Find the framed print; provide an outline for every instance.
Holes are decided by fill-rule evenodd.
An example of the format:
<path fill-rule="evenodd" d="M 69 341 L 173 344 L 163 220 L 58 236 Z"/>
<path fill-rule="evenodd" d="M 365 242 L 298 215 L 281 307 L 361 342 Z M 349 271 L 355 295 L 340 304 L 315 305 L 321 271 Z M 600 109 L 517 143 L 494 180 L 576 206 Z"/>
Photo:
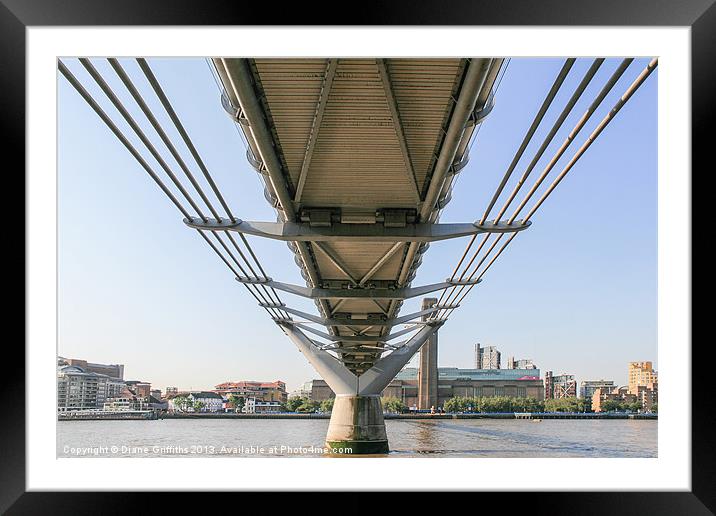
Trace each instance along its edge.
<path fill-rule="evenodd" d="M 707 0 L 670 7 L 645 1 L 623 5 L 561 2 L 486 4 L 364 6 L 349 20 L 320 19 L 304 6 L 199 7 L 190 2 L 104 4 L 2 1 L 3 122 L 8 128 L 6 152 L 25 173 L 25 352 L 9 350 L 0 505 L 9 514 L 88 511 L 99 502 L 115 513 L 153 504 L 138 491 L 378 491 L 507 491 L 492 496 L 583 514 L 650 512 L 708 514 L 715 510 L 712 423 L 701 341 L 691 338 L 691 171 L 703 161 L 713 102 L 716 8 Z"/>

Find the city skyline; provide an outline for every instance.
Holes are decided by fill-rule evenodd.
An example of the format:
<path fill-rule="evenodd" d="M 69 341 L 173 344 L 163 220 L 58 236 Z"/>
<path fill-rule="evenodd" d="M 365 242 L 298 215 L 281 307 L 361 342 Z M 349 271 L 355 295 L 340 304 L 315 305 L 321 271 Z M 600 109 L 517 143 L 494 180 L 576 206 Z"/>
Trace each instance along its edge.
<path fill-rule="evenodd" d="M 161 389 L 163 393 L 167 387 L 176 388 L 180 391 L 207 390 L 212 390 L 222 383 L 241 382 L 284 382 L 282 375 L 264 378 L 242 377 L 235 375 L 229 378 L 219 379 L 209 385 L 185 385 L 179 382 L 160 384 L 153 381 L 151 377 L 140 377 L 129 374 L 124 380 L 142 381 L 152 385 L 152 389 Z M 540 379 L 544 380 L 544 372 L 552 372 L 557 376 L 565 374 L 574 375 L 578 385 L 585 382 L 613 381 L 617 387 L 630 385 L 628 381 L 622 382 L 618 381 L 614 378 L 600 377 L 581 377 L 571 371 L 557 371 L 540 365 L 538 361 L 532 360 L 533 365 L 540 373 Z M 103 366 L 119 366 L 124 374 L 127 364 L 121 361 L 112 363 L 89 359 L 85 357 L 65 357 L 59 354 L 58 357 L 68 360 L 92 362 L 96 367 L 97 363 Z M 304 379 L 294 386 L 286 381 L 286 391 L 290 393 L 299 390 L 305 382 L 317 379 L 319 375 L 315 374 L 311 377 Z M 630 364 L 648 362 L 655 364 L 654 360 L 643 360 L 628 361 L 624 368 L 626 372 L 624 376 L 628 378 L 630 370 Z M 451 364 L 439 364 L 437 368 L 444 369 L 474 369 L 474 364 L 470 367 L 462 367 Z M 403 369 L 420 367 L 412 359 Z M 655 366 L 654 373 L 659 372 Z M 127 370 L 132 371 L 131 367 Z"/>
<path fill-rule="evenodd" d="M 282 379 L 293 388 L 317 373 L 205 249 L 197 245 L 198 237 L 178 222 L 169 205 L 140 172 L 131 156 L 118 144 L 65 82 L 59 81 L 59 355 L 130 364 L 129 375 L 163 386 L 181 383 L 171 379 L 186 378 L 187 387 L 200 388 L 213 382 L 239 378 Z M 496 346 L 507 355 L 532 358 L 541 369 L 574 374 L 578 380 L 608 378 L 625 385 L 627 361 L 650 360 L 657 366 L 656 333 L 656 80 L 647 82 L 569 177 L 544 207 L 530 232 L 526 232 L 440 331 L 439 366 L 471 367 L 471 348 L 475 342 Z M 151 63 L 218 182 L 227 187 L 246 219 L 269 220 L 276 215 L 261 196 L 261 183 L 244 159 L 240 137 L 219 104 L 218 91 L 204 60 L 151 59 Z M 496 106 L 478 135 L 468 164 L 442 220 L 446 222 L 470 220 L 501 176 L 561 62 L 557 59 L 512 59 L 496 97 Z M 299 284 L 303 281 L 283 243 L 251 240 L 272 277 Z M 419 269 L 416 284 L 443 280 L 450 272 L 445 266 L 465 241 L 433 244 Z M 589 62 L 580 58 L 556 102 L 561 103 Z M 604 212 L 631 219 L 630 227 L 604 227 Z M 622 79 L 594 118 L 600 119 L 627 82 Z M 617 60 L 609 59 L 596 77 L 602 80 L 610 74 Z M 556 139 L 584 112 L 581 102 Z M 297 308 L 314 311 L 309 302 L 298 301 Z M 82 68 L 69 61 L 66 65 L 82 76 Z M 122 214 L 106 218 L 87 216 L 94 213 Z M 403 313 L 413 312 L 415 302 L 404 305 Z M 536 144 L 531 145 L 522 161 L 529 160 Z M 631 67 L 638 70 L 645 60 L 637 59 Z M 541 128 L 534 140 L 539 143 L 545 131 Z M 597 87 L 590 85 L 585 100 Z"/>

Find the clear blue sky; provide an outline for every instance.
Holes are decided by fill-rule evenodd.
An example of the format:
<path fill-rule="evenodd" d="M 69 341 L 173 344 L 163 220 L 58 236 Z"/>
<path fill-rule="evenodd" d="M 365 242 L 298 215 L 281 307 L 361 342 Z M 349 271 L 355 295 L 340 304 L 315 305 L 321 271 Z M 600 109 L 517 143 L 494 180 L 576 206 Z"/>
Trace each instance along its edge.
<path fill-rule="evenodd" d="M 285 380 L 290 390 L 318 375 L 197 234 L 185 227 L 177 210 L 68 83 L 58 73 L 59 133 L 59 355 L 99 362 L 125 364 L 125 378 L 149 381 L 156 387 L 209 388 L 226 380 Z M 474 342 L 497 346 L 504 357 L 532 358 L 542 371 L 575 373 L 578 381 L 603 378 L 626 384 L 627 361 L 657 359 L 657 69 L 535 215 L 532 227 L 516 238 L 440 332 L 439 366 L 472 367 Z M 204 59 L 149 59 L 150 64 L 235 214 L 247 220 L 275 220 L 275 214 L 264 199 L 259 178 L 244 158 L 244 148 L 235 127 L 220 106 L 218 88 Z M 512 59 L 497 95 L 495 108 L 482 127 L 442 222 L 467 222 L 479 218 L 561 66 L 563 59 Z M 413 284 L 431 283 L 449 276 L 468 240 L 433 243 Z M 515 171 L 504 195 L 509 193 L 592 60 L 578 59 L 547 117 Z M 303 284 L 292 254 L 284 243 L 250 239 L 270 276 L 288 282 Z M 608 59 L 532 174 L 536 177 L 620 61 Z M 649 60 L 637 58 L 552 173 L 554 177 Z M 162 146 L 105 60 L 93 61 L 156 144 Z M 76 59 L 64 61 L 128 135 L 130 131 Z M 163 112 L 133 59 L 121 62 L 158 115 Z M 306 300 L 290 299 L 295 307 L 316 311 Z M 179 142 L 168 118 L 159 116 L 163 127 Z M 418 308 L 419 299 L 403 306 L 403 314 Z M 189 164 L 193 163 L 184 148 L 178 145 Z"/>

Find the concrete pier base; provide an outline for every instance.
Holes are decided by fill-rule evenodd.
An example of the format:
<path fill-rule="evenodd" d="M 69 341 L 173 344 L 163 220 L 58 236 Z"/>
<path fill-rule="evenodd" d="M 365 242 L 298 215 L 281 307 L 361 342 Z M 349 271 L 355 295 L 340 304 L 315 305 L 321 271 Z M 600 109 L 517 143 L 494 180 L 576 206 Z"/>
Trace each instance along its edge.
<path fill-rule="evenodd" d="M 389 450 L 381 401 L 379 395 L 366 395 L 362 396 L 350 395 L 338 395 L 335 400 L 326 439 L 326 443 L 333 454 L 344 455 L 387 454 Z"/>

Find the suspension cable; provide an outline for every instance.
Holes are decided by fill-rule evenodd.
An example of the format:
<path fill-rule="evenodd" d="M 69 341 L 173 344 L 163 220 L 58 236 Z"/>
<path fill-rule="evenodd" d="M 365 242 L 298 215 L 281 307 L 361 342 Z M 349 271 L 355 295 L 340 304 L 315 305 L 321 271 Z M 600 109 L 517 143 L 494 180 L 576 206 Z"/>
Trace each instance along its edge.
<path fill-rule="evenodd" d="M 165 194 L 185 217 L 192 218 L 186 210 L 146 162 L 139 153 L 129 141 L 121 132 L 104 111 L 91 96 L 64 64 L 62 61 L 58 61 L 58 67 L 60 71 L 75 89 L 102 120 L 150 176 Z"/>
<path fill-rule="evenodd" d="M 106 113 L 61 60 L 57 65 L 60 71 L 80 95 L 121 142 L 183 215 L 188 219 L 192 217 L 144 159 L 141 155 Z M 158 153 L 112 91 L 89 61 L 80 61 L 122 115 L 152 154 L 156 158 Z M 160 156 L 157 160 L 170 178 L 199 214 L 203 216 L 191 197 L 181 185 Z M 205 239 L 234 273 L 238 275 L 214 245 L 202 234 Z M 239 263 L 228 250 L 216 233 L 212 231 L 225 249 L 241 269 Z M 261 305 L 262 301 L 254 294 L 249 285 L 245 285 Z M 276 314 L 263 306 L 271 316 L 276 318 Z M 265 299 L 262 303 L 267 303 Z"/>
<path fill-rule="evenodd" d="M 513 222 L 521 211 L 568 148 L 604 99 L 624 73 L 628 67 L 633 62 L 633 58 L 628 58 L 623 60 L 603 87 L 600 92 L 582 116 L 548 164 L 538 179 L 513 214 L 508 220 L 509 225 Z"/>
<path fill-rule="evenodd" d="M 523 221 L 528 221 L 541 206 L 547 198 L 564 178 L 617 114 L 656 68 L 658 64 L 658 58 L 654 58 L 627 89 L 610 111 L 602 120 L 556 178 L 550 186 L 529 212 Z M 487 271 L 510 243 L 514 240 L 518 233 L 514 232 L 479 275 L 477 279 L 481 279 Z M 570 135 L 569 140 L 570 144 L 576 134 L 596 108 L 595 102 L 580 121 Z M 471 284 L 457 302 L 458 305 L 473 288 L 475 284 Z M 631 61 L 622 63 L 620 75 Z M 600 103 L 606 95 L 604 89 L 598 98 Z M 610 89 L 616 81 L 610 80 L 607 85 Z M 454 311 L 453 307 L 444 317 L 448 317 Z"/>
<path fill-rule="evenodd" d="M 633 95 L 646 79 L 656 68 L 658 64 L 658 58 L 654 58 L 640 74 L 596 128 L 545 192 L 528 213 L 524 220 L 528 221 L 566 175 L 607 126 Z"/>
<path fill-rule="evenodd" d="M 484 224 L 502 191 L 523 154 L 551 104 L 557 94 L 567 75 L 576 60 L 575 58 L 569 58 L 565 62 L 561 69 L 535 117 L 511 163 L 504 175 L 500 184 L 496 190 L 481 219 L 479 224 Z"/>
<path fill-rule="evenodd" d="M 203 232 L 197 229 L 197 232 L 222 260 L 232 272 L 236 276 L 240 275 L 231 265 L 222 254 L 208 238 Z M 256 300 L 260 306 L 262 302 L 257 296 L 252 289 L 249 288 L 249 285 L 243 283 L 243 285 L 247 290 Z M 273 312 L 269 311 L 268 307 L 263 307 L 266 311 L 266 312 L 273 317 L 275 316 Z"/>
<path fill-rule="evenodd" d="M 163 142 L 192 185 L 204 202 L 214 217 L 218 220 L 220 217 L 191 172 L 164 130 L 123 68 L 116 58 L 108 58 L 108 62 L 127 89 Z"/>
<path fill-rule="evenodd" d="M 86 69 L 137 135 L 145 146 L 165 171 L 172 181 L 203 220 L 208 221 L 201 211 L 166 163 L 119 99 L 89 60 L 85 58 L 80 58 L 80 62 Z M 125 73 L 123 81 L 155 129 L 177 160 L 182 167 L 192 183 L 200 194 L 214 216 L 219 220 L 219 215 L 203 193 L 184 163 L 150 111 Z M 255 276 L 258 276 L 251 266 L 248 260 L 238 246 L 231 235 L 225 232 L 234 246 Z M 274 301 L 263 283 L 256 290 L 262 289 L 269 298 L 272 305 Z M 221 241 L 222 245 L 239 267 L 244 271 L 239 263 Z M 261 295 L 264 302 L 269 302 Z M 214 236 L 218 239 L 218 235 L 214 232 Z"/>
<path fill-rule="evenodd" d="M 110 63 L 164 143 L 215 218 L 219 221 L 221 218 L 209 200 L 172 143 L 124 70 L 116 59 L 109 59 Z M 153 75 L 154 81 L 148 77 L 151 85 L 182 136 L 200 168 L 205 172 L 205 176 L 217 195 L 228 216 L 233 219 L 233 215 L 224 202 L 222 197 L 208 171 L 178 118 L 170 102 Z M 232 236 L 227 230 L 225 233 L 254 276 L 259 277 L 252 267 L 249 259 L 245 256 Z M 251 256 L 262 273 L 264 279 L 269 279 L 245 236 L 241 234 L 241 239 Z M 274 304 L 274 300 L 266 286 L 261 283 L 260 287 Z M 274 293 L 276 303 L 283 304 L 275 289 L 271 288 L 270 291 Z M 152 74 L 147 65 L 148 73 Z"/>
<path fill-rule="evenodd" d="M 502 192 L 513 172 L 528 146 L 572 67 L 577 59 L 569 58 L 564 63 L 541 105 L 511 162 L 482 217 L 480 224 L 484 223 Z M 521 180 L 523 181 L 541 157 L 554 136 L 604 60 L 597 59 L 587 72 L 555 123 L 531 162 Z M 453 280 L 475 241 L 478 235 L 473 235 L 467 245 L 451 277 Z M 487 233 L 483 240 L 469 262 L 460 278 L 461 280 L 490 236 Z M 448 301 L 459 288 L 457 287 L 443 290 L 437 304 L 440 304 L 447 292 Z M 433 314 L 432 318 L 438 318 L 442 312 L 441 310 Z M 497 221 L 505 208 L 503 208 L 495 220 Z M 461 292 L 465 287 L 461 286 L 459 290 Z M 522 186 L 518 184 L 517 190 Z M 513 197 L 517 192 L 513 192 Z"/>
<path fill-rule="evenodd" d="M 168 99 L 151 69 L 144 58 L 137 58 L 136 60 L 160 101 L 162 105 L 172 121 L 187 147 L 197 163 L 203 174 L 231 221 L 237 220 L 233 215 L 200 156 Z"/>
<path fill-rule="evenodd" d="M 587 71 L 557 119 L 535 155 L 503 206 L 495 217 L 495 222 L 498 222 L 500 218 L 505 212 L 538 162 L 542 157 L 544 153 L 556 134 L 562 126 L 564 122 L 604 61 L 604 58 L 596 58 Z"/>
<path fill-rule="evenodd" d="M 115 107 L 159 164 L 173 183 L 186 199 L 192 207 L 204 221 L 208 220 L 187 192 L 156 149 L 113 91 L 92 64 L 87 58 L 79 58 L 80 62 Z"/>

